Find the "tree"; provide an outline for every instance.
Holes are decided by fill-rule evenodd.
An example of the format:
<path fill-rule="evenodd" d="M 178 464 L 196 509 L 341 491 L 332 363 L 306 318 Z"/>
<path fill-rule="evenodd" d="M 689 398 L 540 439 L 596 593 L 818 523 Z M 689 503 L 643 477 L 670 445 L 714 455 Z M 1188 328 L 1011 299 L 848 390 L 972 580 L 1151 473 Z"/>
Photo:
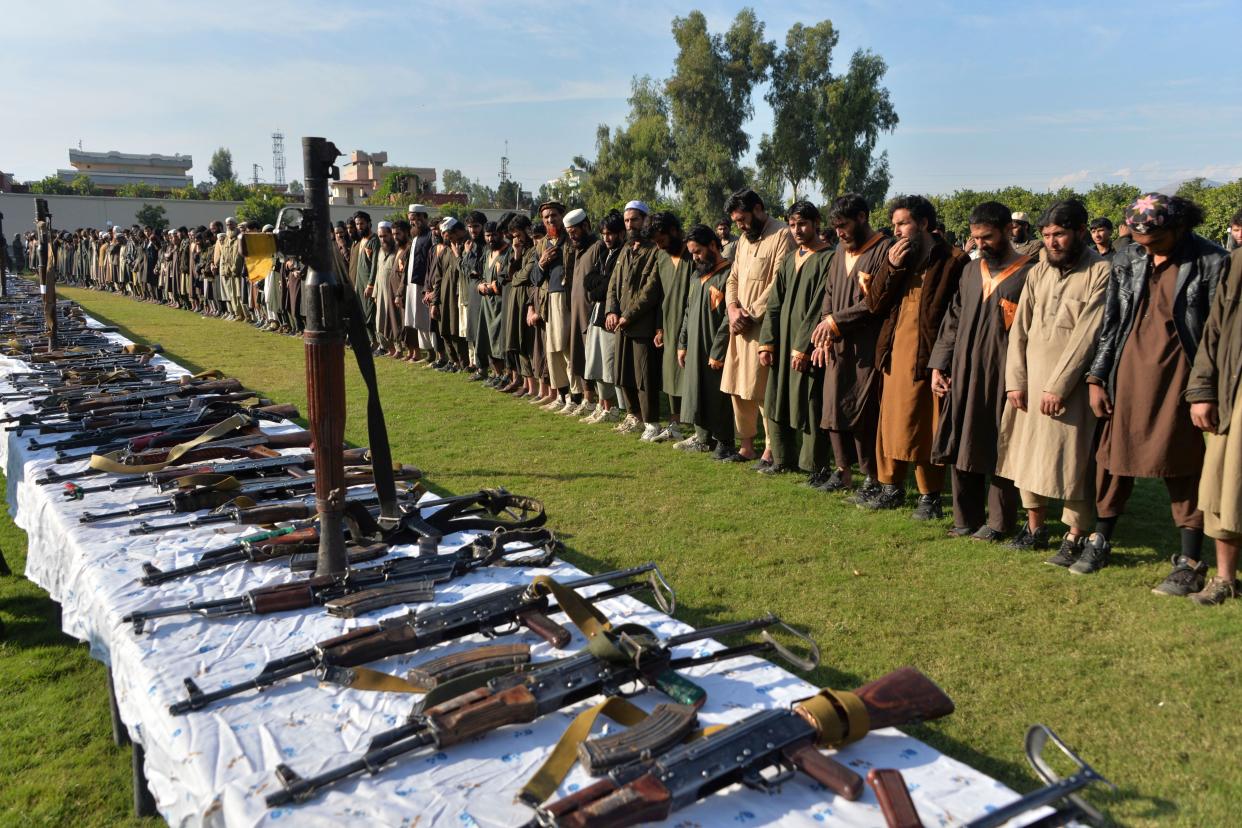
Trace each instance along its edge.
<path fill-rule="evenodd" d="M 69 184 L 65 182 L 55 175 L 50 175 L 38 181 L 31 182 L 29 186 L 32 193 L 43 195 L 66 195 L 74 193 Z"/>
<path fill-rule="evenodd" d="M 219 201 L 242 201 L 248 196 L 249 192 L 248 188 L 244 185 L 232 179 L 226 179 L 220 181 L 210 189 L 209 199 Z"/>
<path fill-rule="evenodd" d="M 1205 215 L 1204 223 L 1195 231 L 1219 243 L 1224 243 L 1233 216 L 1242 205 L 1242 178 L 1232 182 L 1204 189 L 1193 199 L 1203 208 Z"/>
<path fill-rule="evenodd" d="M 237 209 L 236 217 L 240 222 L 256 220 L 260 225 L 275 224 L 280 210 L 286 203 L 282 196 L 271 187 L 261 185 L 253 188 L 251 192 Z"/>
<path fill-rule="evenodd" d="M 90 178 L 84 174 L 78 174 L 70 183 L 70 190 L 72 194 L 84 196 L 94 196 L 99 195 L 100 191 L 94 184 Z"/>
<path fill-rule="evenodd" d="M 217 184 L 235 180 L 235 176 L 233 168 L 231 151 L 223 147 L 219 147 L 213 154 L 208 168 L 208 172 Z"/>
<path fill-rule="evenodd" d="M 427 191 L 427 185 L 417 173 L 403 169 L 397 169 L 388 173 L 381 185 L 365 200 L 365 204 L 376 205 L 387 205 L 395 203 L 399 196 L 417 196 Z"/>
<path fill-rule="evenodd" d="M 817 93 L 821 99 L 815 109 L 816 146 L 820 148 L 814 162 L 815 177 L 825 198 L 830 199 L 847 192 L 857 192 L 874 205 L 881 203 L 886 196 L 890 180 L 887 152 L 875 157 L 875 146 L 881 132 L 891 132 L 899 122 L 888 89 L 880 84 L 887 69 L 883 58 L 868 51 L 858 50 L 852 55 L 848 73 L 835 79 Z"/>
<path fill-rule="evenodd" d="M 513 180 L 509 180 L 501 183 L 497 191 L 496 207 L 514 210 L 520 207 L 520 197 L 521 191 L 520 184 Z"/>
<path fill-rule="evenodd" d="M 181 188 L 173 190 L 168 194 L 170 198 L 178 200 L 199 200 L 204 198 L 199 189 L 192 185 L 188 184 Z"/>
<path fill-rule="evenodd" d="M 1115 184 L 1097 183 L 1084 195 L 1084 202 L 1090 218 L 1107 217 L 1117 226 L 1123 221 L 1125 209 L 1141 195 L 1139 187 L 1124 183 Z"/>
<path fill-rule="evenodd" d="M 288 183 L 287 190 L 289 194 L 300 196 L 304 194 L 304 188 L 302 183 L 296 179 Z"/>
<path fill-rule="evenodd" d="M 679 50 L 672 75 L 665 85 L 671 119 L 674 153 L 669 165 L 672 177 L 682 196 L 688 221 L 710 221 L 720 214 L 727 196 L 744 182 L 737 162 L 749 147 L 750 139 L 743 126 L 753 113 L 751 95 L 755 86 L 764 82 L 775 53 L 775 43 L 763 39 L 764 25 L 750 8 L 742 9 L 725 35 L 708 33 L 706 17 L 697 10 L 672 22 L 672 31 Z"/>
<path fill-rule="evenodd" d="M 787 184 L 792 193 L 792 200 L 799 200 L 801 184 L 813 175 L 817 142 L 816 109 L 826 98 L 822 91 L 832 83 L 831 64 L 833 51 L 840 38 L 831 21 L 825 20 L 811 27 L 796 22 L 788 31 L 784 49 L 777 53 L 772 62 L 770 87 L 764 98 L 773 109 L 773 131 L 760 139 L 756 161 L 767 180 L 778 179 L 781 183 L 776 195 L 782 195 Z"/>
<path fill-rule="evenodd" d="M 117 188 L 116 195 L 120 197 L 135 198 L 151 198 L 156 197 L 156 192 L 154 187 L 144 182 L 139 182 L 123 185 Z"/>
<path fill-rule="evenodd" d="M 671 183 L 670 159 L 674 150 L 669 121 L 669 107 L 658 82 L 647 76 L 633 78 L 629 100 L 630 110 L 625 126 L 614 130 L 602 124 L 597 127 L 595 161 L 589 161 L 581 156 L 573 158 L 573 166 L 581 170 L 580 199 L 593 219 L 601 218 L 607 211 L 634 199 L 653 203 L 659 200 L 662 189 Z"/>
<path fill-rule="evenodd" d="M 151 227 L 161 231 L 167 229 L 169 225 L 165 208 L 161 205 L 144 204 L 135 211 L 135 220 L 140 227 Z"/>
<path fill-rule="evenodd" d="M 468 193 L 471 182 L 460 170 L 452 169 L 444 169 L 441 175 L 441 184 L 445 193 Z"/>

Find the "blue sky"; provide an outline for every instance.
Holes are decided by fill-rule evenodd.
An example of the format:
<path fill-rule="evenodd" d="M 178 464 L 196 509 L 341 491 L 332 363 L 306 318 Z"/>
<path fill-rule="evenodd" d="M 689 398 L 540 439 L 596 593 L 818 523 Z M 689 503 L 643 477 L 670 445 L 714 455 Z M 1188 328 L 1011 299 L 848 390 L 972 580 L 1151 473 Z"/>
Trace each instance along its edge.
<path fill-rule="evenodd" d="M 300 135 L 325 135 L 343 149 L 387 150 L 391 163 L 458 169 L 494 187 L 507 138 L 511 173 L 530 189 L 557 175 L 576 154 L 592 155 L 596 124 L 623 122 L 633 75 L 668 76 L 675 56 L 670 19 L 698 7 L 716 32 L 725 29 L 740 5 L 721 3 L 511 3 L 267 2 L 250 6 L 165 2 L 27 2 L 5 11 L 6 46 L 0 59 L 6 114 L 0 168 L 27 180 L 68 166 L 68 148 L 193 154 L 195 180 L 205 179 L 210 154 L 218 145 L 231 148 L 238 173 L 249 180 L 252 161 L 271 176 L 270 132 L 279 127 L 286 134 L 288 177 L 301 178 Z M 831 19 L 842 35 L 834 63 L 843 68 L 856 48 L 872 49 L 889 62 L 887 82 L 902 123 L 880 145 L 889 151 L 895 192 L 938 192 L 1016 184 L 1036 188 L 1125 180 L 1150 188 L 1198 175 L 1222 181 L 1242 177 L 1242 103 L 1232 100 L 1241 79 L 1234 33 L 1242 16 L 1242 1 L 1087 3 L 812 2 L 752 3 L 778 43 L 791 23 Z M 754 143 L 771 121 L 760 89 L 749 131 Z"/>

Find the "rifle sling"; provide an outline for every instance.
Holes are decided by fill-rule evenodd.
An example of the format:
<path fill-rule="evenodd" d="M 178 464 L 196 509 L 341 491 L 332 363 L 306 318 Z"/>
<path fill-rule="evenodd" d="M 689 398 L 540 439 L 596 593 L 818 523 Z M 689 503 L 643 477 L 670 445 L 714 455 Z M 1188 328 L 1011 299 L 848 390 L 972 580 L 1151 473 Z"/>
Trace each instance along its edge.
<path fill-rule="evenodd" d="M 817 745 L 822 748 L 839 748 L 862 739 L 870 731 L 870 717 L 865 705 L 855 693 L 824 688 L 816 695 L 796 704 L 796 711 L 812 718 L 818 734 Z"/>
<path fill-rule="evenodd" d="M 396 488 L 387 430 L 380 398 L 372 348 L 359 301 L 355 293 L 347 286 L 341 291 L 345 299 L 346 333 L 361 375 L 367 388 L 367 425 L 375 488 L 382 518 L 394 522 L 400 515 L 397 504 Z"/>
<path fill-rule="evenodd" d="M 171 465 L 186 452 L 252 423 L 251 417 L 238 413 L 222 421 L 191 440 L 171 447 L 164 461 L 140 465 L 127 465 L 121 462 L 122 450 L 102 455 L 91 455 L 89 468 L 107 473 L 131 475 L 159 471 Z"/>

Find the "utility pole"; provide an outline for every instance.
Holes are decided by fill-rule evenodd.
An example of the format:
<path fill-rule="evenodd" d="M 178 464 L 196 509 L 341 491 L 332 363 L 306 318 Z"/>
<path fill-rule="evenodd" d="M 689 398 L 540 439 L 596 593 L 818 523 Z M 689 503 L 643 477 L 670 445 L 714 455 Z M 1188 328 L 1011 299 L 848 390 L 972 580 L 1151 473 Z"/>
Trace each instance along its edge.
<path fill-rule="evenodd" d="M 259 185 L 259 171 L 263 168 L 257 163 L 252 163 L 252 185 Z"/>
<path fill-rule="evenodd" d="M 505 141 L 505 151 L 501 158 L 501 167 L 499 175 L 500 181 L 500 188 L 503 190 L 504 185 L 510 181 L 509 166 L 509 143 L 507 139 Z M 520 185 L 514 197 L 514 208 L 516 211 L 519 207 L 520 195 Z"/>
<path fill-rule="evenodd" d="M 284 136 L 282 131 L 279 129 L 272 134 L 273 182 L 277 187 L 282 187 L 286 184 L 285 169 L 284 140 Z"/>

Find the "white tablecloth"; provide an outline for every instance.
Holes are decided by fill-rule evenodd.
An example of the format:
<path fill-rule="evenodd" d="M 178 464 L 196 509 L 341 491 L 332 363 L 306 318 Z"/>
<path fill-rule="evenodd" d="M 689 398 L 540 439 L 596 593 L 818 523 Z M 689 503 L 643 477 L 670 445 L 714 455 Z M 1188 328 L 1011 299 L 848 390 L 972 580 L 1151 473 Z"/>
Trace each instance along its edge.
<path fill-rule="evenodd" d="M 154 495 L 150 488 L 87 496 L 81 503 L 64 501 L 58 486 L 33 484 L 51 466 L 51 451 L 29 451 L 26 436 L 9 435 L 0 445 L 13 517 L 30 536 L 26 575 L 62 605 L 63 631 L 90 644 L 92 655 L 111 666 L 121 716 L 133 740 L 145 747 L 147 779 L 161 814 L 172 825 L 270 825 L 511 826 L 525 821 L 531 813 L 512 799 L 583 705 L 527 726 L 507 728 L 473 742 L 404 758 L 375 777 L 351 779 L 304 805 L 268 810 L 262 798 L 277 786 L 272 769 L 282 761 L 307 776 L 356 757 L 375 733 L 400 723 L 416 697 L 319 686 L 312 675 L 285 681 L 261 693 L 248 692 L 191 715 L 171 717 L 167 705 L 185 696 L 181 680 L 189 675 L 205 690 L 251 678 L 267 660 L 307 648 L 315 642 L 405 611 L 394 609 L 347 621 L 316 611 L 207 621 L 193 616 L 154 621 L 140 637 L 120 620 L 125 613 L 143 607 L 235 595 L 261 584 L 290 579 L 286 564 L 235 566 L 151 588 L 137 584 L 141 563 L 151 560 L 162 569 L 183 564 L 254 529 L 210 528 L 130 537 L 131 519 L 82 526 L 77 519 L 81 512 L 110 510 Z M 837 757 L 864 775 L 871 766 L 902 769 L 926 825 L 957 825 L 1016 796 L 1002 784 L 891 728 L 840 751 Z M 672 825 L 884 825 L 870 789 L 859 802 L 844 801 L 802 776 L 774 796 L 734 787 L 679 813 Z M 758 709 L 792 703 L 817 689 L 767 661 L 749 658 L 686 671 L 709 695 L 699 719 L 707 725 L 734 721 Z M 536 571 L 489 568 L 438 589 L 437 603 L 451 602 L 529 580 Z M 641 623 L 663 635 L 688 631 L 688 627 L 630 597 L 601 605 L 610 618 Z M 413 664 L 485 641 L 477 638 L 372 665 L 389 673 L 402 673 Z M 514 639 L 531 643 L 539 660 L 556 654 L 547 644 L 525 632 Z M 576 768 L 559 791 L 563 796 L 591 780 Z M 0 358 L 0 380 L 26 368 L 22 362 Z M 565 580 L 585 573 L 559 562 L 547 572 Z M 650 691 L 634 700 L 648 710 L 663 697 Z M 6 414 L 31 409 L 23 404 L 10 404 Z M 480 486 L 504 485 L 503 480 L 479 480 Z M 400 547 L 393 554 L 416 554 L 413 547 Z M 175 375 L 185 371 L 158 359 Z M 466 541 L 453 536 L 445 547 Z M 570 649 L 584 645 L 577 635 Z M 76 467 L 56 466 L 64 474 Z"/>

